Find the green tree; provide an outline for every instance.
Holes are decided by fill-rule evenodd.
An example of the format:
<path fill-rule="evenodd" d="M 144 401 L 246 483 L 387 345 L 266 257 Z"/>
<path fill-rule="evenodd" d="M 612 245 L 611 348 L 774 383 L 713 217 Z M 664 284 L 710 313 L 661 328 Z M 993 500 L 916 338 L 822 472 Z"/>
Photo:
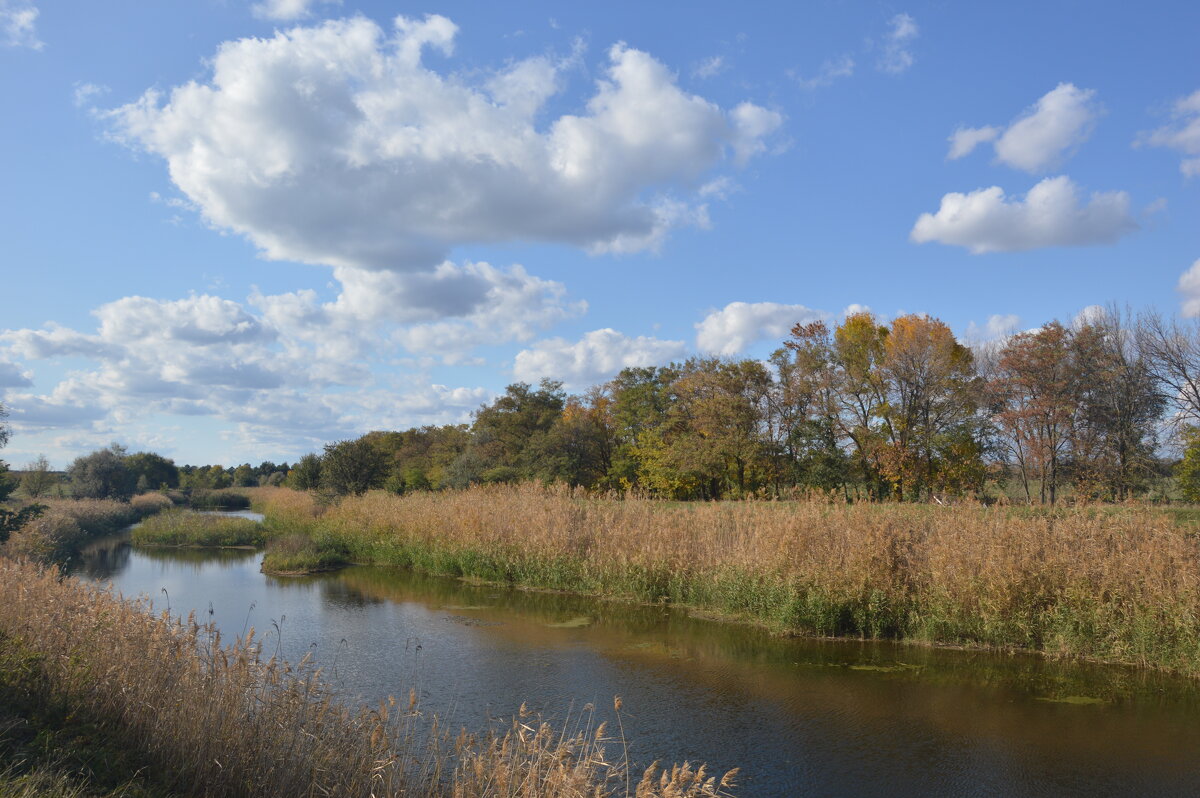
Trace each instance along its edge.
<path fill-rule="evenodd" d="M 231 481 L 233 486 L 238 487 L 254 487 L 259 484 L 257 475 L 253 467 L 247 463 L 245 463 L 236 467 L 231 474 Z"/>
<path fill-rule="evenodd" d="M 356 439 L 335 442 L 325 446 L 321 464 L 321 486 L 339 495 L 360 495 L 372 488 L 381 487 L 388 474 L 388 463 L 386 453 L 376 447 L 367 436 Z"/>
<path fill-rule="evenodd" d="M 1175 474 L 1180 492 L 1185 501 L 1192 503 L 1200 503 L 1200 427 L 1193 425 L 1188 425 L 1180 432 L 1185 445 L 1183 458 L 1175 467 Z"/>
<path fill-rule="evenodd" d="M 79 498 L 98 498 L 128 500 L 133 494 L 136 488 L 137 478 L 125 464 L 125 449 L 114 442 L 110 447 L 98 450 L 76 459 L 67 470 L 74 495 Z"/>
<path fill-rule="evenodd" d="M 294 489 L 304 491 L 317 489 L 320 485 L 322 473 L 322 464 L 320 456 L 312 453 L 303 456 L 288 473 L 288 485 Z"/>
<path fill-rule="evenodd" d="M 180 483 L 180 472 L 173 461 L 153 452 L 138 452 L 125 457 L 125 466 L 135 475 L 135 480 L 147 490 L 155 490 L 178 487 Z"/>
<path fill-rule="evenodd" d="M 472 430 L 473 438 L 471 447 L 480 467 L 475 479 L 500 482 L 536 478 L 539 474 L 539 457 L 547 448 L 547 436 L 561 416 L 566 398 L 560 382 L 543 379 L 536 390 L 527 383 L 516 383 L 508 386 L 505 392 L 491 404 L 483 406 L 476 412 Z"/>
<path fill-rule="evenodd" d="M 43 455 L 39 455 L 35 460 L 27 465 L 21 479 L 22 489 L 29 498 L 36 499 L 46 495 L 58 482 L 58 478 L 51 470 L 47 458 Z"/>

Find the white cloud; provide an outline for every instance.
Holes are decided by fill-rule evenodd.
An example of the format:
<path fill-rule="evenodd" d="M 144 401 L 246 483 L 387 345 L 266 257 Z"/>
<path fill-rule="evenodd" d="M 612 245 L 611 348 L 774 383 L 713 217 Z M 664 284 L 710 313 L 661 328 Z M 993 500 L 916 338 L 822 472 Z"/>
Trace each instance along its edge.
<path fill-rule="evenodd" d="M 878 66 L 881 70 L 895 74 L 902 73 L 911 67 L 915 60 L 910 48 L 911 43 L 918 37 L 919 29 L 913 17 L 905 13 L 901 13 L 894 16 L 889 23 L 890 29 L 884 37 L 884 47 Z"/>
<path fill-rule="evenodd" d="M 537 342 L 532 348 L 518 352 L 514 362 L 514 376 L 519 380 L 533 382 L 545 378 L 559 379 L 574 387 L 582 387 L 598 383 L 613 376 L 624 368 L 658 365 L 683 357 L 686 353 L 686 345 L 681 341 L 664 340 L 645 336 L 631 338 L 610 328 L 589 331 L 578 342 L 571 342 L 559 337 Z"/>
<path fill-rule="evenodd" d="M 836 59 L 824 61 L 821 66 L 816 76 L 809 78 L 796 74 L 791 75 L 803 89 L 813 90 L 831 85 L 838 79 L 853 76 L 856 65 L 854 59 L 848 55 L 844 55 Z"/>
<path fill-rule="evenodd" d="M 961 127 L 955 130 L 948 139 L 950 143 L 950 150 L 947 156 L 947 160 L 956 160 L 969 154 L 980 144 L 993 141 L 999 136 L 1000 129 L 992 126 L 987 126 L 979 128 L 973 128 Z"/>
<path fill-rule="evenodd" d="M 1193 318 L 1200 317 L 1200 259 L 1198 259 L 1181 275 L 1176 289 L 1182 294 L 1182 314 L 1186 317 Z"/>
<path fill-rule="evenodd" d="M 25 47 L 36 50 L 42 50 L 45 44 L 38 38 L 36 32 L 36 21 L 40 11 L 33 3 L 20 0 L 0 0 L 0 34 L 4 38 L 0 40 L 5 46 L 18 47 Z"/>
<path fill-rule="evenodd" d="M 278 21 L 287 21 L 307 18 L 313 15 L 313 6 L 318 4 L 333 5 L 341 5 L 341 0 L 264 0 L 251 6 L 251 11 L 254 16 L 264 19 Z"/>
<path fill-rule="evenodd" d="M 827 318 L 828 314 L 800 305 L 790 305 L 771 302 L 748 303 L 742 302 L 732 302 L 720 310 L 712 312 L 696 325 L 697 333 L 696 343 L 699 350 L 725 356 L 736 355 L 755 342 L 766 339 L 775 339 L 781 341 L 795 324 Z"/>
<path fill-rule="evenodd" d="M 968 325 L 965 337 L 967 341 L 974 343 L 982 343 L 1005 339 L 1018 331 L 1021 325 L 1021 318 L 1014 314 L 992 314 L 988 319 L 986 323 L 981 326 L 972 321 Z"/>
<path fill-rule="evenodd" d="M 765 149 L 764 139 L 783 123 L 779 114 L 745 102 L 729 113 L 708 100 L 681 91 L 671 71 L 648 54 L 618 43 L 609 50 L 607 67 L 583 113 L 542 120 L 544 102 L 562 89 L 562 73 L 573 61 L 556 62 L 543 55 L 517 62 L 473 85 L 465 77 L 438 73 L 422 62 L 426 50 L 452 55 L 456 25 L 436 14 L 419 21 L 398 17 L 391 36 L 363 17 L 277 32 L 272 38 L 225 42 L 212 60 L 211 80 L 178 86 L 165 97 L 154 91 L 108 115 L 119 138 L 166 159 L 172 180 L 214 226 L 238 232 L 256 244 L 267 258 L 324 264 L 344 269 L 410 271 L 433 270 L 457 245 L 505 241 L 556 241 L 605 252 L 653 247 L 669 227 L 707 217 L 691 203 L 693 189 L 732 155 L 739 162 Z"/>
<path fill-rule="evenodd" d="M 74 87 L 73 98 L 74 105 L 78 108 L 89 108 L 93 106 L 95 99 L 108 93 L 111 90 L 106 86 L 83 82 L 77 82 Z"/>
<path fill-rule="evenodd" d="M 1100 112 L 1093 101 L 1095 90 L 1082 90 L 1069 83 L 1062 83 L 1045 95 L 1019 119 L 1010 125 L 995 143 L 996 156 L 1002 162 L 1031 173 L 1039 173 L 1057 167 L 1071 152 L 1089 137 Z"/>
<path fill-rule="evenodd" d="M 953 160 L 966 156 L 982 143 L 993 142 L 997 161 L 1033 174 L 1043 173 L 1057 167 L 1088 139 L 1101 112 L 1095 100 L 1096 91 L 1080 89 L 1069 83 L 1060 83 L 1003 130 L 993 126 L 976 128 L 960 127 L 949 138 L 951 146 L 947 158 Z"/>
<path fill-rule="evenodd" d="M 1187 177 L 1200 177 L 1200 89 L 1188 96 L 1177 100 L 1172 109 L 1172 122 L 1140 136 L 1137 143 L 1174 149 L 1185 155 L 1180 164 L 1180 170 Z"/>
<path fill-rule="evenodd" d="M 723 56 L 717 55 L 706 58 L 698 63 L 692 70 L 693 76 L 702 79 L 708 79 L 714 77 L 724 71 L 728 68 L 728 64 Z"/>
<path fill-rule="evenodd" d="M 940 207 L 936 214 L 925 213 L 920 216 L 909 235 L 916 244 L 932 241 L 966 247 L 973 253 L 1021 251 L 1053 246 L 1080 246 L 1112 243 L 1139 227 L 1129 213 L 1130 197 L 1125 191 L 1094 192 L 1086 205 L 1081 204 L 1076 185 L 1066 176 L 1044 179 L 1032 188 L 1023 199 L 1007 198 L 999 186 L 976 190 L 968 194 L 950 193 L 943 196 Z"/>

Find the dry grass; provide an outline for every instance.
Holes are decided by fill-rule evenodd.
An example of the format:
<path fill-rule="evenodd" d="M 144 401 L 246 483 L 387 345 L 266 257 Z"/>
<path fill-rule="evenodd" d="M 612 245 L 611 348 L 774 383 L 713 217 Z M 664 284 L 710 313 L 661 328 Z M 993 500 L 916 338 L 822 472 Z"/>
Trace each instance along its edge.
<path fill-rule="evenodd" d="M 1015 648 L 1200 673 L 1200 547 L 1194 532 L 1152 507 L 1123 507 L 1034 513 L 1007 507 L 845 504 L 819 501 L 668 504 L 646 499 L 595 499 L 562 488 L 486 486 L 460 492 L 366 495 L 323 509 L 307 494 L 273 487 L 253 490 L 254 501 L 277 529 L 323 534 L 346 548 L 352 561 L 407 566 L 430 572 L 652 601 L 678 602 L 766 622 L 779 629 L 807 634 L 903 638 L 934 642 Z"/>
<path fill-rule="evenodd" d="M 675 769 L 664 782 L 650 773 L 632 793 L 627 772 L 604 757 L 605 729 L 592 729 L 590 713 L 575 720 L 572 732 L 563 732 L 521 715 L 509 727 L 479 738 L 463 733 L 453 738 L 422 713 L 414 698 L 404 705 L 389 700 L 376 708 L 351 709 L 341 705 L 321 681 L 319 672 L 303 661 L 296 667 L 262 657 L 253 637 L 225 646 L 213 627 L 151 615 L 146 607 L 30 564 L 0 559 L 0 650 L 15 647 L 32 666 L 25 690 L 70 707 L 72 718 L 98 723 L 105 735 L 149 765 L 157 781 L 178 795 L 237 796 L 454 796 L 458 798 L 629 795 L 637 797 L 727 795 L 726 786 L 684 767 Z"/>
<path fill-rule="evenodd" d="M 93 499 L 50 499 L 39 502 L 47 507 L 47 511 L 18 530 L 0 550 L 2 555 L 32 559 L 41 562 L 61 561 L 73 555 L 90 540 L 117 532 L 143 518 L 172 506 L 172 502 L 162 494 L 149 493 L 134 497 L 130 502 Z"/>

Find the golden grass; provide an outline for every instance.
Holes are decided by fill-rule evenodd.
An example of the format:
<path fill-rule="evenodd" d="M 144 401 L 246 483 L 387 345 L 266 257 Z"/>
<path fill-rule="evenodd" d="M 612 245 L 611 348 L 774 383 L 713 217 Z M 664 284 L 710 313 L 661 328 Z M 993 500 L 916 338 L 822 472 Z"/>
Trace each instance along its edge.
<path fill-rule="evenodd" d="M 462 733 L 453 737 L 421 712 L 414 697 L 406 705 L 388 701 L 375 708 L 351 709 L 339 703 L 307 661 L 295 666 L 262 657 L 253 636 L 226 646 L 212 627 L 150 614 L 146 607 L 32 564 L 0 559 L 0 648 L 15 648 L 36 665 L 36 678 L 27 679 L 27 688 L 71 708 L 71 717 L 100 724 L 106 735 L 152 766 L 156 780 L 180 795 L 240 796 L 452 796 L 456 798 L 635 795 L 640 798 L 728 795 L 727 784 L 685 766 L 661 774 L 651 769 L 632 790 L 626 768 L 605 758 L 606 729 L 592 727 L 591 713 L 584 713 L 565 733 L 521 714 L 508 726 L 481 737 Z"/>
<path fill-rule="evenodd" d="M 377 491 L 324 509 L 310 495 L 281 488 L 256 488 L 252 497 L 276 531 L 319 533 L 345 547 L 352 561 L 402 565 L 432 572 L 651 601 L 671 601 L 729 613 L 804 634 L 903 638 L 934 642 L 1014 648 L 1200 673 L 1200 549 L 1194 532 L 1153 507 L 1077 508 L 1044 514 L 1003 507 L 828 503 L 823 501 L 668 504 L 644 498 L 598 499 L 562 488 L 527 485 L 396 496 Z"/>
<path fill-rule="evenodd" d="M 101 536 L 115 533 L 143 518 L 172 506 L 172 502 L 162 494 L 150 493 L 134 497 L 130 502 L 95 499 L 52 499 L 39 501 L 48 508 L 42 515 L 21 527 L 0 549 L 0 554 L 46 562 L 63 560 L 74 554 L 88 541 Z"/>

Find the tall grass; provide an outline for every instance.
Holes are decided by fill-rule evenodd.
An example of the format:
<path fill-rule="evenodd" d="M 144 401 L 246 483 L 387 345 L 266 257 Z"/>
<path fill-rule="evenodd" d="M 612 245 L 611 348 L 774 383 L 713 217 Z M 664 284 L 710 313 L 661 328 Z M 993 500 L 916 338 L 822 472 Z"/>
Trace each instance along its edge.
<path fill-rule="evenodd" d="M 428 572 L 649 601 L 675 602 L 763 622 L 779 630 L 812 635 L 878 637 L 1018 649 L 1165 668 L 1200 676 L 1200 545 L 1193 529 L 1150 507 L 1121 507 L 1101 512 L 1081 507 L 1042 515 L 1002 507 L 847 504 L 818 501 L 666 504 L 645 498 L 596 499 L 563 488 L 485 486 L 460 492 L 364 495 L 324 509 L 310 495 L 276 487 L 251 491 L 271 525 L 336 541 L 354 562 L 400 565 Z"/>
<path fill-rule="evenodd" d="M 451 796 L 455 798 L 634 795 L 638 798 L 727 795 L 728 779 L 717 782 L 702 771 L 679 767 L 664 774 L 651 767 L 630 791 L 627 770 L 604 757 L 607 729 L 594 727 L 585 713 L 568 732 L 557 731 L 522 712 L 510 725 L 484 735 L 452 734 L 423 714 L 414 694 L 407 703 L 388 701 L 375 708 L 351 709 L 339 703 L 307 661 L 293 667 L 262 655 L 253 635 L 226 646 L 212 626 L 151 615 L 143 605 L 125 602 L 104 591 L 29 564 L 0 560 L 0 647 L 16 648 L 37 667 L 27 689 L 71 707 L 73 717 L 88 719 L 150 767 L 158 781 L 179 794 L 235 798 L 266 795 L 305 798 L 320 796 Z"/>
<path fill-rule="evenodd" d="M 148 518 L 132 530 L 131 541 L 136 545 L 191 546 L 219 547 L 224 546 L 262 546 L 265 541 L 265 535 L 259 523 L 251 519 L 193 512 L 179 509 L 171 509 Z"/>
<path fill-rule="evenodd" d="M 46 562 L 62 561 L 77 553 L 81 547 L 93 539 L 115 533 L 144 518 L 172 506 L 172 502 L 162 494 L 149 493 L 134 497 L 130 502 L 92 499 L 53 499 L 41 501 L 48 508 L 42 515 L 23 526 L 0 549 L 0 554 Z"/>

